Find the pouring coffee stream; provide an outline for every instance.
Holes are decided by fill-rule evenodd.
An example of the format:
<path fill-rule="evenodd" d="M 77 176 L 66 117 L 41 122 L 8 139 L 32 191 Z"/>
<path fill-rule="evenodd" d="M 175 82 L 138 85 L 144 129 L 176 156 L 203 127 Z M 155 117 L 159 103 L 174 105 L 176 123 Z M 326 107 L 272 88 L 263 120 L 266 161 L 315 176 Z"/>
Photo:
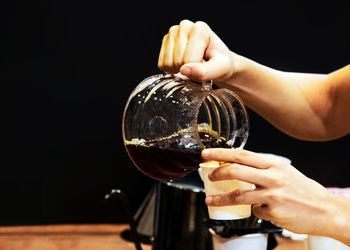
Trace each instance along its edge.
<path fill-rule="evenodd" d="M 135 89 L 130 96 L 125 108 L 123 118 L 123 137 L 125 146 L 130 157 L 138 169 L 149 177 L 159 180 L 174 180 L 187 175 L 198 168 L 201 160 L 201 151 L 205 148 L 220 147 L 224 148 L 243 147 L 247 139 L 249 128 L 248 116 L 243 103 L 237 95 L 226 89 L 213 90 L 211 81 L 200 84 L 180 75 L 164 75 L 160 74 L 146 78 Z"/>

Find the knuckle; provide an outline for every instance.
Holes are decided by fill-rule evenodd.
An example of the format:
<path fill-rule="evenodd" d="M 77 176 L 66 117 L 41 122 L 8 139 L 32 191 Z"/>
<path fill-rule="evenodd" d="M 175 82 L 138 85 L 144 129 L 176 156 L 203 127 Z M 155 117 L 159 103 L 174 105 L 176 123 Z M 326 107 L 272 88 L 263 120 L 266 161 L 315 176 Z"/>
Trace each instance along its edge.
<path fill-rule="evenodd" d="M 226 171 L 223 171 L 224 176 L 225 174 L 226 179 L 235 179 L 236 177 L 235 173 L 237 173 L 234 168 L 231 167 L 231 168 L 226 169 Z"/>
<path fill-rule="evenodd" d="M 286 160 L 283 160 L 274 156 L 268 156 L 267 155 L 266 160 L 268 163 L 267 163 L 269 167 L 280 167 L 280 166 L 284 167 L 290 163 L 286 162 Z"/>
<path fill-rule="evenodd" d="M 271 191 L 267 194 L 266 195 L 266 196 L 269 201 L 273 201 L 276 200 L 276 196 L 275 192 Z"/>
<path fill-rule="evenodd" d="M 187 19 L 182 20 L 179 24 L 180 26 L 189 25 L 193 25 L 193 22 Z"/>
<path fill-rule="evenodd" d="M 214 204 L 217 206 L 223 206 L 224 204 L 224 200 L 219 197 L 215 199 L 214 200 Z"/>
<path fill-rule="evenodd" d="M 194 24 L 193 23 L 193 22 L 186 20 L 184 20 L 180 22 L 178 29 L 177 36 L 188 37 L 189 33 L 191 30 Z"/>
<path fill-rule="evenodd" d="M 229 198 L 232 203 L 238 204 L 242 202 L 242 191 L 239 189 L 233 191 L 229 194 Z"/>
<path fill-rule="evenodd" d="M 279 159 L 273 159 L 274 164 L 278 166 L 283 165 L 283 166 L 287 164 L 286 161 Z"/>
<path fill-rule="evenodd" d="M 209 32 L 210 28 L 209 27 L 205 22 L 201 21 L 197 21 L 194 25 L 195 29 L 198 33 L 200 37 L 202 37 L 203 40 L 207 40 L 209 37 Z"/>
<path fill-rule="evenodd" d="M 279 191 L 277 190 L 274 190 L 270 191 L 267 195 L 267 197 L 270 202 L 274 202 L 275 203 L 280 201 L 281 197 L 281 195 Z"/>
<path fill-rule="evenodd" d="M 260 217 L 262 212 L 262 210 L 261 205 L 253 205 L 252 210 L 254 214 L 256 217 Z"/>
<path fill-rule="evenodd" d="M 197 28 L 205 29 L 209 27 L 208 24 L 203 21 L 197 21 L 196 20 L 195 25 Z"/>
<path fill-rule="evenodd" d="M 220 153 L 216 151 L 218 150 L 209 150 L 208 153 L 211 159 L 212 158 L 216 158 L 220 156 Z M 188 63 L 187 59 L 184 58 L 184 63 Z"/>
<path fill-rule="evenodd" d="M 235 172 L 234 168 L 230 167 L 218 167 L 212 172 L 211 177 L 212 180 L 220 180 L 235 179 Z"/>
<path fill-rule="evenodd" d="M 273 172 L 271 171 L 270 175 L 267 177 L 272 185 L 276 187 L 282 187 L 289 183 L 287 179 L 286 181 L 286 178 L 284 174 L 281 174 L 275 171 Z"/>
<path fill-rule="evenodd" d="M 169 34 L 171 34 L 175 33 L 178 28 L 178 25 L 174 25 L 170 27 L 169 30 Z"/>
<path fill-rule="evenodd" d="M 279 216 L 279 209 L 275 207 L 271 207 L 268 211 L 269 215 L 273 218 L 278 218 Z"/>
<path fill-rule="evenodd" d="M 253 214 L 257 217 L 262 219 L 269 220 L 270 216 L 269 215 L 268 208 L 269 210 L 268 206 L 260 204 L 255 204 L 257 205 L 253 205 L 252 210 Z"/>
<path fill-rule="evenodd" d="M 239 164 L 237 164 L 233 163 L 232 165 L 231 163 L 228 169 L 228 174 L 230 178 L 235 178 L 236 176 L 237 174 L 238 176 L 241 171 L 241 168 Z"/>
<path fill-rule="evenodd" d="M 235 149 L 234 154 L 234 159 L 238 161 L 239 161 L 245 158 L 246 156 L 247 158 L 247 153 L 242 149 Z"/>
<path fill-rule="evenodd" d="M 273 160 L 269 159 L 267 159 L 266 162 L 266 168 L 273 168 L 276 164 Z"/>
<path fill-rule="evenodd" d="M 273 181 L 275 181 L 275 185 L 278 187 L 282 187 L 285 186 L 286 182 L 284 179 L 285 178 L 280 177 L 282 178 L 277 178 Z"/>
<path fill-rule="evenodd" d="M 202 81 L 206 80 L 206 72 L 204 72 L 204 71 L 200 66 L 196 71 L 196 78 L 201 81 Z"/>

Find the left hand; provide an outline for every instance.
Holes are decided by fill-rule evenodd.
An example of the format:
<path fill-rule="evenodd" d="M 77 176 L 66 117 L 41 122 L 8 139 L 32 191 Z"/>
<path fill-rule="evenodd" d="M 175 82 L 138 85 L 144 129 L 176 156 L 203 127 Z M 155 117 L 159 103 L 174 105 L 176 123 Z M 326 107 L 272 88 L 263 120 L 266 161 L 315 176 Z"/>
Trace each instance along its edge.
<path fill-rule="evenodd" d="M 207 149 L 202 152 L 202 157 L 207 160 L 229 162 L 233 164 L 223 166 L 216 169 L 209 175 L 209 180 L 214 181 L 236 179 L 250 183 L 255 184 L 256 190 L 235 190 L 230 193 L 218 195 L 210 196 L 205 199 L 208 206 L 219 206 L 243 204 L 253 204 L 253 213 L 258 217 L 268 221 L 272 221 L 276 225 L 297 233 L 315 234 L 316 235 L 320 234 L 320 230 L 324 230 L 327 224 L 330 214 L 334 213 L 334 209 L 332 206 L 333 195 L 324 187 L 318 183 L 308 178 L 287 162 L 277 157 L 259 154 L 241 149 Z"/>

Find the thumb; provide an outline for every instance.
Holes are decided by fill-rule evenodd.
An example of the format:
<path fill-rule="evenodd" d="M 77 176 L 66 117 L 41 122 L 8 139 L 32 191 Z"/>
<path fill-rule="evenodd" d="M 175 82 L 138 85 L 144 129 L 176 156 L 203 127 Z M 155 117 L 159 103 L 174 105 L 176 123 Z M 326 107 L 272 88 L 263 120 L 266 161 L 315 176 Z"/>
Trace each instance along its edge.
<path fill-rule="evenodd" d="M 208 61 L 184 64 L 180 69 L 180 73 L 192 79 L 197 81 L 218 80 L 222 80 L 225 78 L 227 79 L 229 74 L 231 71 L 231 64 L 227 58 L 217 56 L 212 58 Z"/>

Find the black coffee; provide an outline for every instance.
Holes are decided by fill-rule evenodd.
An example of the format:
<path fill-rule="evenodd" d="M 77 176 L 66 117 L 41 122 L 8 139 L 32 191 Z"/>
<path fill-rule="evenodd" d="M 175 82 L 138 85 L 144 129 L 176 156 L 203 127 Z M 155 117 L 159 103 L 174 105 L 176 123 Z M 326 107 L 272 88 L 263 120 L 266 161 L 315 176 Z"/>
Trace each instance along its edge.
<path fill-rule="evenodd" d="M 141 144 L 126 143 L 126 148 L 130 157 L 139 170 L 149 177 L 159 180 L 174 180 L 182 177 L 197 169 L 203 160 L 201 157 L 201 152 L 203 148 L 196 146 L 188 148 L 180 148 L 178 144 L 179 137 L 185 136 L 183 134 L 179 134 L 172 137 L 146 141 Z M 202 143 L 206 148 L 219 147 L 229 147 L 224 138 L 218 138 L 213 136 L 206 132 L 201 132 L 199 133 Z"/>

